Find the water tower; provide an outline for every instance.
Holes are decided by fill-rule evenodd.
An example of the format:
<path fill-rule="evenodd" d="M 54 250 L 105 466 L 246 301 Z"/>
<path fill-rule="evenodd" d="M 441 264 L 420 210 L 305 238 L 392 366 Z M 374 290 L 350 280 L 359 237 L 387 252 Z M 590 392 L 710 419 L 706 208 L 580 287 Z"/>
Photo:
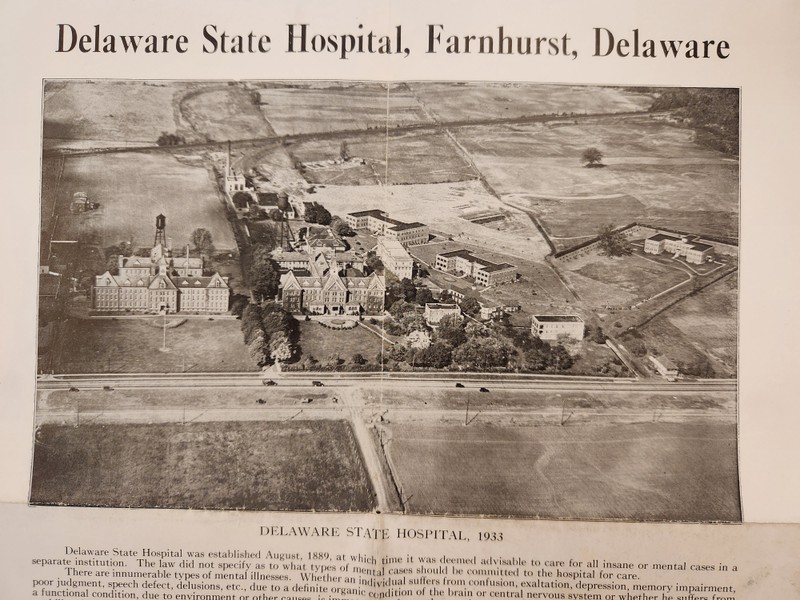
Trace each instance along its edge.
<path fill-rule="evenodd" d="M 288 249 L 291 243 L 295 241 L 294 236 L 287 219 L 287 213 L 291 208 L 287 194 L 283 193 L 279 193 L 277 201 L 277 206 L 281 213 L 281 217 L 279 222 L 280 238 L 280 247 L 283 248 Z"/>
<path fill-rule="evenodd" d="M 165 248 L 167 247 L 167 243 L 165 231 L 166 225 L 166 218 L 163 214 L 159 214 L 156 218 L 156 230 L 154 243 L 154 247 L 160 244 Z"/>

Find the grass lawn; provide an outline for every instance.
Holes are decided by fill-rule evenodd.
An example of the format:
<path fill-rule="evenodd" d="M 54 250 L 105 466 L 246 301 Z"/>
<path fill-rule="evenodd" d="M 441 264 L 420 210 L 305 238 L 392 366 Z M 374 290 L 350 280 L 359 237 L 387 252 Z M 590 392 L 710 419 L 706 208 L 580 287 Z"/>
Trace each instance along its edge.
<path fill-rule="evenodd" d="M 154 146 L 162 132 L 175 132 L 180 125 L 176 120 L 172 99 L 187 89 L 189 84 L 174 82 L 153 82 L 101 80 L 53 80 L 46 83 L 44 91 L 44 128 L 45 148 L 54 147 L 114 146 L 129 144 Z"/>
<path fill-rule="evenodd" d="M 384 130 L 387 122 L 387 102 L 389 110 L 388 118 L 390 127 L 431 121 L 404 82 L 391 85 L 388 96 L 385 83 L 357 82 L 294 81 L 289 83 L 273 82 L 266 83 L 252 82 L 251 86 L 259 94 L 261 111 L 279 135 L 326 131 L 365 129 L 370 128 Z"/>
<path fill-rule="evenodd" d="M 570 245 L 569 237 L 593 235 L 603 225 L 610 223 L 621 225 L 635 220 L 656 221 L 660 224 L 698 233 L 738 236 L 739 162 L 695 143 L 693 130 L 674 126 L 646 117 L 614 117 L 582 120 L 574 123 L 463 127 L 453 132 L 493 189 L 504 199 L 513 200 L 515 205 L 526 207 L 539 216 L 551 236 L 566 238 L 556 241 L 560 247 Z M 592 145 L 605 153 L 604 169 L 585 169 L 580 160 L 581 152 Z"/>
<path fill-rule="evenodd" d="M 385 183 L 387 151 L 389 155 L 388 174 L 388 185 L 407 184 L 426 184 L 477 179 L 477 174 L 443 133 L 422 131 L 410 131 L 398 135 L 390 134 L 388 142 L 384 136 L 368 135 L 356 135 L 346 138 L 348 150 L 354 160 L 328 167 L 306 170 L 305 177 L 311 182 L 321 184 L 350 185 L 375 185 L 379 182 Z M 333 160 L 339 158 L 342 141 L 338 139 L 299 142 L 286 147 L 304 163 Z M 366 161 L 367 165 L 361 165 L 361 159 Z"/>
<path fill-rule="evenodd" d="M 658 316 L 640 330 L 647 348 L 654 352 L 668 356 L 673 362 L 690 364 L 707 357 L 717 376 L 722 377 L 734 377 L 737 372 L 738 275 L 734 274 L 685 299 Z"/>
<path fill-rule="evenodd" d="M 31 503 L 125 507 L 202 508 L 264 510 L 367 511 L 373 508 L 373 496 L 358 448 L 348 423 L 344 421 L 294 421 L 290 422 L 227 422 L 190 424 L 43 426 L 37 431 L 31 497 Z"/>
<path fill-rule="evenodd" d="M 689 279 L 688 273 L 676 266 L 654 261 L 635 255 L 609 258 L 594 252 L 570 263 L 563 270 L 564 275 L 574 287 L 582 300 L 591 306 L 599 307 L 609 305 L 629 305 L 639 300 L 646 299 L 679 283 Z"/>
<path fill-rule="evenodd" d="M 188 319 L 181 325 L 166 330 L 168 352 L 159 351 L 163 344 L 163 333 L 159 317 L 129 319 L 72 319 L 66 322 L 59 354 L 55 361 L 54 370 L 61 373 L 77 373 L 188 372 L 233 372 L 257 370 L 244 345 L 239 321 L 230 319 Z"/>
<path fill-rule="evenodd" d="M 370 362 L 374 363 L 377 355 L 380 351 L 382 341 L 379 337 L 360 326 L 351 329 L 341 330 L 329 329 L 314 321 L 300 321 L 300 325 L 302 357 L 312 356 L 320 363 L 324 364 L 331 355 L 336 354 L 346 363 L 350 363 L 352 357 L 355 353 L 359 353 Z"/>
<path fill-rule="evenodd" d="M 408 84 L 429 110 L 443 121 L 455 121 L 469 119 L 509 118 L 556 113 L 582 113 L 617 112 L 643 110 L 649 107 L 652 102 L 652 95 L 616 88 L 585 86 L 551 85 L 504 82 L 500 83 L 484 82 L 447 83 L 443 82 L 415 82 Z"/>
<path fill-rule="evenodd" d="M 57 210 L 59 217 L 55 239 L 74 240 L 82 236 L 97 236 L 102 247 L 132 240 L 135 247 L 150 247 L 153 243 L 155 231 L 155 218 L 160 212 L 167 217 L 166 236 L 172 240 L 173 248 L 179 249 L 189 243 L 193 229 L 202 227 L 210 231 L 217 250 L 231 250 L 236 248 L 235 241 L 214 181 L 207 169 L 182 163 L 168 153 L 146 153 L 115 154 L 71 157 L 65 159 L 63 174 L 57 192 Z M 71 214 L 69 208 L 74 192 L 84 191 L 91 200 L 101 203 L 97 210 L 82 214 Z M 52 177 L 58 173 L 54 170 L 43 173 Z M 42 184 L 47 189 L 49 181 Z"/>
<path fill-rule="evenodd" d="M 737 521 L 741 519 L 738 489 L 736 435 L 735 424 L 697 421 L 690 423 L 654 423 L 570 426 L 544 425 L 535 427 L 451 426 L 414 424 L 390 426 L 392 441 L 387 445 L 411 513 L 421 513 L 524 516 L 550 518 L 709 521 Z"/>

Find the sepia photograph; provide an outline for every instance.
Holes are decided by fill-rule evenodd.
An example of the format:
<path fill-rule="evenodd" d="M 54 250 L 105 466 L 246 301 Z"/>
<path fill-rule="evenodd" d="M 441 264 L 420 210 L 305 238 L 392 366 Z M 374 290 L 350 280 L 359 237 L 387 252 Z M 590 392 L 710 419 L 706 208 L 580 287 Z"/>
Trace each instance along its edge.
<path fill-rule="evenodd" d="M 741 522 L 738 457 L 739 243 L 740 233 L 740 89 L 571 85 L 467 81 L 235 81 L 56 79 L 43 81 L 36 405 L 29 504 L 37 505 L 366 513 L 637 521 Z"/>

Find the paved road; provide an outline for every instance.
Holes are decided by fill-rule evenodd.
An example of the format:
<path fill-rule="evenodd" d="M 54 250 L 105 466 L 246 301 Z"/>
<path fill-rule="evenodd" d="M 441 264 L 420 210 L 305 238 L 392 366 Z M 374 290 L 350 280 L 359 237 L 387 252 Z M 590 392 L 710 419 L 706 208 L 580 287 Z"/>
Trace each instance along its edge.
<path fill-rule="evenodd" d="M 738 391 L 736 380 L 706 380 L 675 382 L 648 380 L 558 376 L 529 376 L 513 374 L 494 375 L 486 374 L 396 373 L 345 373 L 339 374 L 323 373 L 278 376 L 270 375 L 282 387 L 308 388 L 312 387 L 312 381 L 320 381 L 326 386 L 345 387 L 375 385 L 385 388 L 430 388 L 449 389 L 460 383 L 467 389 L 482 387 L 498 390 L 588 391 L 661 392 L 665 393 L 732 392 Z M 82 389 L 100 389 L 106 386 L 116 389 L 135 388 L 173 388 L 260 387 L 265 376 L 259 373 L 197 373 L 189 374 L 69 374 L 39 377 L 37 389 L 46 390 L 75 388 Z"/>
<path fill-rule="evenodd" d="M 140 423 L 321 419 L 349 419 L 374 491 L 377 512 L 391 511 L 392 481 L 384 466 L 382 452 L 366 424 L 375 419 L 385 422 L 438 422 L 471 424 L 477 421 L 524 423 L 543 422 L 558 423 L 609 420 L 616 422 L 710 419 L 736 421 L 735 403 L 723 410 L 696 409 L 638 410 L 629 407 L 590 409 L 561 407 L 557 404 L 537 409 L 515 406 L 487 406 L 482 402 L 470 412 L 468 402 L 463 409 L 393 405 L 380 409 L 369 405 L 369 398 L 356 392 L 361 387 L 380 387 L 382 391 L 419 389 L 422 396 L 434 389 L 454 390 L 455 382 L 462 383 L 466 396 L 480 395 L 476 389 L 484 387 L 500 394 L 504 391 L 570 392 L 574 391 L 633 392 L 637 393 L 658 392 L 676 396 L 701 392 L 736 392 L 736 381 L 704 381 L 675 383 L 626 379 L 472 375 L 468 374 L 402 374 L 398 373 L 334 374 L 328 373 L 273 376 L 281 390 L 289 388 L 301 398 L 306 394 L 325 392 L 328 397 L 320 402 L 303 402 L 295 398 L 284 398 L 256 406 L 188 407 L 179 403 L 140 407 L 114 404 L 114 390 L 232 388 L 268 390 L 262 383 L 263 375 L 259 373 L 236 373 L 232 374 L 101 374 L 41 376 L 37 383 L 42 395 L 36 413 L 37 424 Z M 108 402 L 99 402 L 96 397 L 82 407 L 80 390 L 109 389 Z M 50 391 L 78 390 L 64 395 L 75 400 L 68 407 L 61 403 L 49 405 L 46 398 Z"/>

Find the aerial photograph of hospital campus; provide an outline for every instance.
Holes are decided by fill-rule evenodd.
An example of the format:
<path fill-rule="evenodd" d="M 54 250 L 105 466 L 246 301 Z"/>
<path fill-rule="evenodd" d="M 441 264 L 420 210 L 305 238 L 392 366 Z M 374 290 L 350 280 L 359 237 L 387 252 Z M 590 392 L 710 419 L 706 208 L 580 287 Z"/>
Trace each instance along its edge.
<path fill-rule="evenodd" d="M 737 453 L 737 355 L 739 203 L 739 89 L 580 86 L 490 82 L 217 81 L 50 80 L 43 82 L 41 221 L 38 301 L 38 366 L 30 503 L 48 505 L 355 512 L 650 521 L 741 521 Z"/>

